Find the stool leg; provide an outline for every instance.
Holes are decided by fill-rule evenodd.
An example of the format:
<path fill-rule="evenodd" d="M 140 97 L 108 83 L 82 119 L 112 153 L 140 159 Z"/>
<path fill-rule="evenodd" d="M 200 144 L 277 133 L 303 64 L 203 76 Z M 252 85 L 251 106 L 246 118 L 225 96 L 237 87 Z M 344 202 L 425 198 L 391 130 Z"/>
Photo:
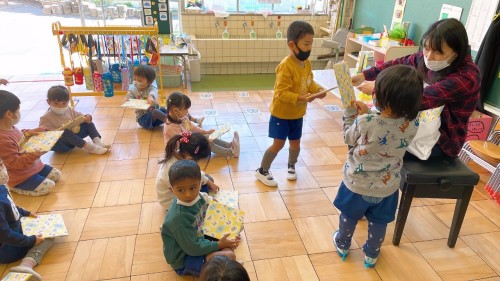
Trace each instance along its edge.
<path fill-rule="evenodd" d="M 457 199 L 454 213 L 449 235 L 448 243 L 447 243 L 450 248 L 454 248 L 461 228 L 464 219 L 469 203 L 474 187 L 473 185 L 469 187 L 465 188 L 464 193 L 461 199 Z"/>
<path fill-rule="evenodd" d="M 400 242 L 406 221 L 415 191 L 415 185 L 409 185 L 405 183 L 402 189 L 402 193 L 401 200 L 399 205 L 399 209 L 396 221 L 392 244 L 397 246 Z"/>

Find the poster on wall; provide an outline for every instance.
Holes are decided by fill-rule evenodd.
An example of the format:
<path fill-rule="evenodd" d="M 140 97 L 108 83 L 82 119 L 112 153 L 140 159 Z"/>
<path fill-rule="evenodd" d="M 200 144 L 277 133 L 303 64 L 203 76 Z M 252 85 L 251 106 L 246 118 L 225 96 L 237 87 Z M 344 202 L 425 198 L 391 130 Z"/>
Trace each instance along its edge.
<path fill-rule="evenodd" d="M 283 2 L 280 0 L 258 0 L 258 3 L 265 4 L 280 4 Z"/>
<path fill-rule="evenodd" d="M 444 19 L 450 18 L 454 18 L 458 20 L 460 20 L 463 8 L 455 6 L 446 4 L 443 4 L 440 13 L 439 20 Z"/>
<path fill-rule="evenodd" d="M 499 3 L 499 0 L 473 0 L 471 6 L 465 27 L 468 35 L 470 45 L 472 50 L 478 51 L 482 41 L 487 31 L 496 12 L 496 9 Z"/>
<path fill-rule="evenodd" d="M 397 23 L 402 23 L 406 4 L 406 0 L 396 0 L 391 24 L 391 28 Z"/>
<path fill-rule="evenodd" d="M 158 27 L 159 34 L 170 34 L 169 8 L 168 2 L 165 0 L 142 0 L 142 4 L 143 14 L 142 16 L 144 25 L 147 26 L 151 26 L 157 23 Z"/>

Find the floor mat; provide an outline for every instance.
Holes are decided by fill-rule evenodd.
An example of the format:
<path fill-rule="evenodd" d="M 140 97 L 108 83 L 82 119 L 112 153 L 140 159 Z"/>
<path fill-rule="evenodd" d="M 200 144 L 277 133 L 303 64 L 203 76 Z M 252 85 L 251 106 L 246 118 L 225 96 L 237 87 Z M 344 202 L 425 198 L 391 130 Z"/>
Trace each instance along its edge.
<path fill-rule="evenodd" d="M 256 90 L 270 90 L 274 88 L 275 74 L 234 74 L 232 75 L 201 75 L 201 81 L 197 82 L 191 82 L 191 86 L 192 92 L 204 92 L 227 91 Z"/>

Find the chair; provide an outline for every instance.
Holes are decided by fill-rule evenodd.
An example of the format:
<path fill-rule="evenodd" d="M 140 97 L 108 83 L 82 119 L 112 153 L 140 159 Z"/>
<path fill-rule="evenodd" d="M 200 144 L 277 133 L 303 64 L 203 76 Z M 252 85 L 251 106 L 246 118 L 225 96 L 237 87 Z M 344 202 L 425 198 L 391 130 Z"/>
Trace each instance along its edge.
<path fill-rule="evenodd" d="M 401 186 L 402 195 L 397 216 L 394 234 L 392 244 L 399 245 L 400 241 L 413 198 L 442 198 L 457 199 L 447 244 L 451 249 L 455 246 L 466 212 L 474 187 L 479 182 L 479 176 L 458 158 L 445 156 L 428 158 L 430 159 L 423 161 L 408 153 L 405 157 L 401 175 L 404 182 Z"/>
<path fill-rule="evenodd" d="M 338 58 L 340 53 L 344 51 L 349 30 L 345 28 L 339 28 L 333 35 L 331 39 L 324 39 L 322 45 L 322 47 L 327 47 L 332 49 L 332 52 L 335 56 L 335 61 L 329 60 L 327 67 L 332 64 L 338 62 Z"/>
<path fill-rule="evenodd" d="M 492 174 L 485 187 L 485 188 L 493 199 L 500 205 L 500 132 L 499 123 L 497 119 L 497 125 L 486 141 L 472 140 L 465 143 L 458 157 L 465 163 L 471 160 L 487 170 Z"/>

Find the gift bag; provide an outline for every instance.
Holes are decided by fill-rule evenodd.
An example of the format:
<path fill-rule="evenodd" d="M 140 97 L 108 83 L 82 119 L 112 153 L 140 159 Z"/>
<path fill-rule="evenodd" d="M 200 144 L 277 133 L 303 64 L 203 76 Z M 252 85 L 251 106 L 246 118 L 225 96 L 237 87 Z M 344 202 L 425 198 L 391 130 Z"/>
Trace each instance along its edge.
<path fill-rule="evenodd" d="M 433 148 L 437 142 L 440 136 L 439 130 L 441 123 L 440 115 L 444 107 L 444 104 L 443 106 L 436 108 L 420 111 L 420 112 L 416 120 L 419 124 L 417 133 L 408 148 L 408 152 L 409 152 L 417 157 L 422 160 L 427 160 L 429 157 Z"/>

